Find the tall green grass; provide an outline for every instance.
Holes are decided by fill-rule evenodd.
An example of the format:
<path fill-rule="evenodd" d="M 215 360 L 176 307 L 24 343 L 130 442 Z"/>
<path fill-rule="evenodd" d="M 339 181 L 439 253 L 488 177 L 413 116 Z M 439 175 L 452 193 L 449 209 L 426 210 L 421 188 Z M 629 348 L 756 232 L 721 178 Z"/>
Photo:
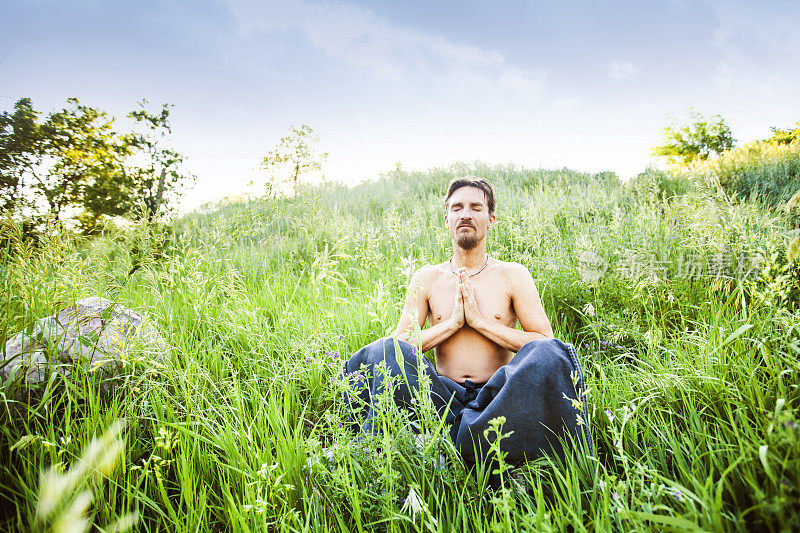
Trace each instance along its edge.
<path fill-rule="evenodd" d="M 41 249 L 25 248 L 8 225 L 0 270 L 2 335 L 5 339 L 61 305 L 85 296 L 102 295 L 146 313 L 161 329 L 171 348 L 160 360 L 138 353 L 124 376 L 109 390 L 81 371 L 70 382 L 55 376 L 23 404 L 4 397 L 0 441 L 0 529 L 47 528 L 51 524 L 36 515 L 42 471 L 74 465 L 89 442 L 119 419 L 125 419 L 123 461 L 100 482 L 89 483 L 95 495 L 88 518 L 100 526 L 135 512 L 142 530 L 430 531 L 607 530 L 788 530 L 800 528 L 800 448 L 798 442 L 800 323 L 795 266 L 786 263 L 786 215 L 686 187 L 670 198 L 653 172 L 624 186 L 613 176 L 473 164 L 421 173 L 396 172 L 353 188 L 329 184 L 304 190 L 292 198 L 262 198 L 183 217 L 166 236 L 137 227 L 84 242 L 54 231 Z M 467 471 L 421 397 L 427 440 L 417 447 L 409 417 L 389 405 L 378 417 L 384 429 L 375 439 L 353 440 L 336 375 L 343 358 L 394 328 L 407 281 L 416 267 L 448 258 L 451 243 L 443 225 L 442 191 L 450 177 L 466 173 L 492 178 L 498 194 L 497 222 L 488 246 L 490 255 L 530 267 L 557 337 L 576 346 L 585 371 L 596 457 L 569 456 L 562 465 L 540 460 L 517 470 L 516 480 L 495 491 L 487 487 L 488 470 Z M 752 279 L 678 278 L 677 260 L 689 254 L 705 257 L 726 253 L 764 254 L 765 264 Z M 631 280 L 620 275 L 619 264 L 632 254 L 666 261 L 667 269 Z M 582 281 L 577 258 L 587 249 L 607 259 L 611 270 L 597 284 Z"/>
<path fill-rule="evenodd" d="M 786 202 L 800 189 L 800 141 L 796 140 L 792 142 L 782 144 L 772 141 L 756 141 L 747 145 L 722 153 L 718 158 L 706 161 L 699 160 L 685 170 L 689 175 L 696 176 L 707 186 L 713 188 L 721 188 L 729 194 L 745 200 L 758 201 L 770 206 L 777 206 Z"/>

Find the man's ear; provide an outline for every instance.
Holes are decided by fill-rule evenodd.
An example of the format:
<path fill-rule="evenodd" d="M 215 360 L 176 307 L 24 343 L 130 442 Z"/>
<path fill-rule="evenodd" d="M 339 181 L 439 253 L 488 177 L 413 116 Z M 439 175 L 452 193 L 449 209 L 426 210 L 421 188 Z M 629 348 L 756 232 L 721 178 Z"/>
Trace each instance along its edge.
<path fill-rule="evenodd" d="M 487 229 L 491 229 L 494 225 L 496 220 L 495 215 L 493 215 L 493 214 L 489 216 L 489 219 Z"/>

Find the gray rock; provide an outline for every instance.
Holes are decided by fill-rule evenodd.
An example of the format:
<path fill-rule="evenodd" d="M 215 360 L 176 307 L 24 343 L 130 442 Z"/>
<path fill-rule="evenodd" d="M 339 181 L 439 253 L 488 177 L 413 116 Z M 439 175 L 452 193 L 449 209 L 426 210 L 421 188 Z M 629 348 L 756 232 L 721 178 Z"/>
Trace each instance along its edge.
<path fill-rule="evenodd" d="M 81 300 L 54 315 L 38 320 L 30 332 L 22 331 L 6 342 L 0 365 L 0 379 L 3 385 L 16 384 L 18 392 L 47 379 L 49 371 L 69 376 L 76 364 L 91 372 L 101 371 L 105 375 L 110 375 L 126 363 L 126 358 L 131 348 L 136 347 L 141 351 L 152 352 L 160 360 L 168 347 L 154 326 L 143 319 L 142 314 L 100 297 L 90 297 Z"/>

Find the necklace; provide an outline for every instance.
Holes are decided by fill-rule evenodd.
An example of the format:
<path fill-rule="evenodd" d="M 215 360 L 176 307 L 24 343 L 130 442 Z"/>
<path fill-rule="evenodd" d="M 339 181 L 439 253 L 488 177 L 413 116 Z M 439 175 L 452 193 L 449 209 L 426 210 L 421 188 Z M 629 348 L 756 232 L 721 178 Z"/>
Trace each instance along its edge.
<path fill-rule="evenodd" d="M 488 264 L 489 257 L 487 253 L 485 262 L 483 266 L 476 272 L 473 274 L 467 276 L 471 278 L 475 276 L 484 270 Z M 452 264 L 452 258 L 450 258 L 449 262 L 450 268 L 452 273 L 457 274 L 453 269 Z"/>

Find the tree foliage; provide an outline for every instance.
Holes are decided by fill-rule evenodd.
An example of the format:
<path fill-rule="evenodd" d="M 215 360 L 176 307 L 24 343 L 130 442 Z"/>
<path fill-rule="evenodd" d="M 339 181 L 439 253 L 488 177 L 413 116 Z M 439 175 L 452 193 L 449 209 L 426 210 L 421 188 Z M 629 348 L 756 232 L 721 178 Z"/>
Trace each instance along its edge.
<path fill-rule="evenodd" d="M 262 167 L 267 173 L 269 178 L 268 186 L 278 183 L 289 183 L 294 190 L 297 186 L 301 175 L 314 170 L 320 170 L 322 163 L 327 157 L 328 153 L 319 151 L 318 146 L 319 138 L 311 127 L 302 123 L 299 127 L 291 126 L 289 134 L 281 139 L 277 146 L 266 155 L 262 162 Z"/>
<path fill-rule="evenodd" d="M 84 205 L 88 186 L 94 182 L 117 174 L 123 160 L 131 151 L 131 147 L 113 129 L 113 119 L 97 109 L 83 105 L 75 98 L 68 99 L 68 106 L 50 114 L 41 123 L 30 99 L 24 98 L 16 102 L 14 112 L 0 114 L 0 175 L 4 208 L 19 216 L 34 216 L 45 212 L 59 221 L 74 208 L 79 209 Z"/>
<path fill-rule="evenodd" d="M 732 135 L 730 128 L 721 116 L 715 115 L 707 119 L 697 112 L 690 111 L 682 125 L 676 122 L 664 129 L 664 143 L 653 148 L 653 155 L 666 157 L 670 164 L 688 164 L 698 159 L 705 160 L 713 154 L 718 155 L 733 148 L 735 141 Z"/>
<path fill-rule="evenodd" d="M 13 113 L 3 112 L 0 116 L 0 204 L 4 212 L 11 212 L 21 207 L 23 203 L 24 177 L 38 167 L 41 158 L 39 146 L 40 142 L 39 126 L 36 122 L 37 114 L 33 109 L 31 100 L 26 97 L 16 102 Z"/>
<path fill-rule="evenodd" d="M 155 217 L 168 210 L 172 202 L 188 183 L 196 178 L 192 175 L 186 174 L 181 168 L 184 161 L 184 156 L 166 144 L 172 131 L 169 119 L 171 105 L 163 104 L 159 114 L 149 114 L 146 109 L 147 100 L 140 102 L 140 109 L 132 112 L 128 115 L 139 124 L 146 126 L 146 131 L 133 134 L 132 143 L 145 158 L 147 163 L 133 167 L 134 198 L 140 199 L 144 204 L 147 221 L 151 222 Z"/>
<path fill-rule="evenodd" d="M 181 170 L 185 157 L 166 144 L 172 131 L 169 119 L 171 106 L 165 103 L 157 113 L 150 113 L 147 109 L 147 100 L 141 100 L 138 108 L 127 115 L 133 122 L 133 129 L 121 136 L 129 150 L 116 175 L 94 180 L 89 188 L 85 203 L 84 224 L 90 227 L 101 216 L 127 215 L 134 219 L 143 218 L 150 223 L 161 214 L 165 214 L 186 186 L 195 177 Z"/>
<path fill-rule="evenodd" d="M 766 141 L 778 144 L 790 144 L 796 141 L 800 141 L 800 121 L 798 121 L 793 128 L 782 129 L 771 126 L 772 136 L 766 139 Z"/>
<path fill-rule="evenodd" d="M 52 112 L 42 120 L 28 97 L 16 101 L 13 112 L 0 113 L 0 203 L 4 211 L 16 218 L 30 220 L 49 216 L 56 220 L 73 219 L 86 231 L 92 231 L 102 217 L 125 216 L 136 218 L 138 212 L 150 222 L 166 209 L 168 203 L 179 195 L 188 177 L 181 170 L 183 156 L 163 143 L 171 130 L 169 122 L 169 106 L 165 104 L 158 113 L 150 114 L 142 101 L 139 108 L 128 115 L 133 126 L 124 131 L 115 130 L 115 119 L 95 108 L 83 105 L 76 98 L 70 98 L 63 109 Z"/>
<path fill-rule="evenodd" d="M 103 112 L 80 104 L 77 99 L 69 99 L 71 106 L 55 113 L 50 114 L 40 130 L 44 149 L 44 159 L 35 180 L 31 185 L 37 195 L 46 199 L 51 214 L 59 221 L 67 208 L 81 209 L 89 198 L 91 185 L 101 180 L 109 180 L 119 175 L 124 158 L 133 150 L 124 139 L 113 130 L 113 119 Z"/>

